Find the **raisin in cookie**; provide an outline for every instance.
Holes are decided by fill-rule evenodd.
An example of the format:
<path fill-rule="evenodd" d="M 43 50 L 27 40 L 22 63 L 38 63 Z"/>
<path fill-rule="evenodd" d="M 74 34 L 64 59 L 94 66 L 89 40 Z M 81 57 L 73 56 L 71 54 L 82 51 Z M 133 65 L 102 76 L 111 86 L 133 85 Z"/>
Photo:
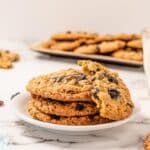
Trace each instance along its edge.
<path fill-rule="evenodd" d="M 95 104 L 94 103 L 84 102 L 62 102 L 50 99 L 46 99 L 39 97 L 34 96 L 30 99 L 30 103 L 32 103 L 34 107 L 35 107 L 41 111 L 42 112 L 48 114 L 56 115 L 61 116 L 65 116 L 69 117 L 76 116 L 80 116 L 93 115 L 98 113 L 98 109 L 97 109 Z"/>
<path fill-rule="evenodd" d="M 96 33 L 92 33 L 82 32 L 74 32 L 68 31 L 65 33 L 59 33 L 52 36 L 52 39 L 60 41 L 63 41 L 68 40 L 66 41 L 72 40 L 70 41 L 74 40 L 77 40 L 82 38 L 85 39 L 89 39 L 94 38 L 98 35 Z"/>
<path fill-rule="evenodd" d="M 28 111 L 31 116 L 36 119 L 41 121 L 46 122 L 57 124 L 70 125 L 90 125 L 106 123 L 107 123 L 111 121 L 108 119 L 106 119 L 102 117 L 101 118 L 99 114 L 86 116 L 76 117 L 68 117 L 53 115 L 48 115 L 44 113 L 43 113 L 35 107 L 34 107 L 32 103 L 31 104 L 29 100 L 29 102 L 27 108 Z"/>
<path fill-rule="evenodd" d="M 139 61 L 143 61 L 143 51 L 140 49 L 135 50 L 128 48 L 124 49 L 121 49 L 117 51 L 112 53 L 112 55 L 111 53 L 112 57 L 121 59 L 130 60 Z"/>
<path fill-rule="evenodd" d="M 142 49 L 142 40 L 138 39 L 139 40 L 134 40 L 130 41 L 127 43 L 127 47 L 133 48 Z"/>
<path fill-rule="evenodd" d="M 74 50 L 74 53 L 81 54 L 94 54 L 98 53 L 99 49 L 97 45 L 84 45 L 86 46 L 82 46 Z"/>
<path fill-rule="evenodd" d="M 144 149 L 146 150 L 150 150 L 150 135 L 149 133 L 144 141 Z"/>
<path fill-rule="evenodd" d="M 109 42 L 103 42 L 97 46 L 99 46 L 99 52 L 102 53 L 107 53 L 112 52 L 125 47 L 125 45 L 126 45 L 124 41 L 113 41 Z"/>
<path fill-rule="evenodd" d="M 66 69 L 68 70 L 64 70 L 52 73 L 45 75 L 40 76 L 36 78 L 34 78 L 28 83 L 27 88 L 28 91 L 35 95 L 41 96 L 41 97 L 54 99 L 62 101 L 91 101 L 91 91 L 90 93 L 91 87 L 91 81 L 87 78 L 89 78 L 88 76 L 82 73 L 82 71 L 73 69 Z"/>

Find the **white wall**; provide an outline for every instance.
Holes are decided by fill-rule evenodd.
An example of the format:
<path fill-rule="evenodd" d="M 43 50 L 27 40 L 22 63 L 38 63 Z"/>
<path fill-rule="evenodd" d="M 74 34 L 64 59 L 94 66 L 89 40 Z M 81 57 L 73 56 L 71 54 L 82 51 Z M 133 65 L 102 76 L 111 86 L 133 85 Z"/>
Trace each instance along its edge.
<path fill-rule="evenodd" d="M 144 26 L 150 26 L 150 0 L 0 0 L 0 39 L 41 39 L 46 37 L 55 32 L 69 30 L 83 30 L 100 32 L 104 33 L 127 32 L 137 32 L 141 30 Z"/>

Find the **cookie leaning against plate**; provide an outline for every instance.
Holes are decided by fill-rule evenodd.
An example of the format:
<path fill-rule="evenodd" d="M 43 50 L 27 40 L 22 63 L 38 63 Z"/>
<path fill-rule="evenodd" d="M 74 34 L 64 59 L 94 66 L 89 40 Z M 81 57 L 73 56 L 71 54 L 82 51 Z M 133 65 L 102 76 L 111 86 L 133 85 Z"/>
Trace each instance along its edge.
<path fill-rule="evenodd" d="M 144 141 L 144 149 L 146 150 L 150 150 L 150 134 L 148 134 Z"/>
<path fill-rule="evenodd" d="M 67 117 L 52 115 L 48 115 L 44 113 L 43 113 L 37 109 L 37 108 L 33 106 L 33 104 L 29 102 L 27 108 L 27 109 L 29 113 L 32 117 L 41 121 L 46 122 L 57 124 L 70 125 L 90 125 L 106 123 L 110 122 L 110 120 L 109 119 L 105 119 L 105 118 L 102 117 L 101 118 L 99 114 L 86 116 L 76 117 Z"/>
<path fill-rule="evenodd" d="M 92 94 L 92 100 L 96 103 L 98 108 L 99 108 L 100 115 L 105 118 L 107 118 L 113 120 L 119 120 L 124 119 L 130 116 L 132 112 L 134 106 L 128 89 L 121 79 L 118 74 L 107 69 L 104 70 L 98 63 L 97 66 L 99 66 L 99 71 L 96 71 L 94 74 L 93 78 L 92 82 L 93 80 Z M 81 60 L 79 63 L 85 68 L 88 68 L 90 74 L 90 68 L 87 66 L 91 63 L 92 65 L 92 61 L 87 61 L 87 64 L 85 60 L 83 64 Z M 88 73 L 87 71 L 84 73 Z M 94 64 L 96 63 L 95 61 Z"/>
<path fill-rule="evenodd" d="M 90 81 L 88 76 L 82 73 L 82 71 L 74 69 L 66 69 L 68 70 L 63 70 L 45 75 L 40 76 L 36 78 L 34 78 L 30 81 L 29 82 L 27 86 L 27 90 L 33 94 L 45 98 L 49 98 L 58 100 L 63 101 L 91 101 L 91 91 L 90 93 L 91 87 L 91 81 Z"/>
<path fill-rule="evenodd" d="M 30 103 L 35 107 L 42 112 L 46 114 L 49 114 L 61 116 L 65 116 L 69 117 L 74 116 L 80 116 L 93 115 L 98 113 L 99 112 L 94 103 L 82 102 L 62 102 L 50 99 L 44 99 L 40 97 L 34 96 L 30 99 Z"/>
<path fill-rule="evenodd" d="M 112 57 L 121 59 L 130 60 L 139 61 L 143 61 L 143 53 L 142 49 L 133 50 L 129 48 L 125 48 L 127 49 L 121 49 L 116 51 L 111 54 Z"/>

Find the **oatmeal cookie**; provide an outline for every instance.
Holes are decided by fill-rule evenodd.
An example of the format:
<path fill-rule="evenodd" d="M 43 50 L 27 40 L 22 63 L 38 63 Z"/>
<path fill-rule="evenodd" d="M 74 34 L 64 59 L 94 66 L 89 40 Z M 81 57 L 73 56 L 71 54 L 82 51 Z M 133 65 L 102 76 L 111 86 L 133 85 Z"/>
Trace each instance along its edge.
<path fill-rule="evenodd" d="M 44 98 L 49 98 L 58 100 L 63 101 L 91 101 L 91 91 L 90 93 L 91 87 L 91 81 L 90 81 L 88 76 L 82 73 L 82 71 L 74 69 L 66 69 L 68 70 L 63 70 L 45 75 L 40 76 L 36 78 L 34 78 L 29 82 L 27 86 L 27 90 L 33 94 L 36 95 L 40 96 Z"/>
<path fill-rule="evenodd" d="M 112 57 L 121 59 L 130 60 L 139 61 L 143 61 L 143 51 L 141 49 L 135 50 L 133 50 L 129 48 L 125 49 L 121 49 L 117 51 L 112 53 L 112 55 L 111 53 Z"/>
<path fill-rule="evenodd" d="M 52 36 L 52 39 L 60 41 L 67 41 L 71 40 L 72 42 L 72 40 L 85 39 L 89 39 L 94 38 L 98 35 L 95 33 L 81 32 L 74 32 L 68 31 L 65 33 L 59 33 Z"/>
<path fill-rule="evenodd" d="M 142 40 L 138 39 L 139 40 L 134 40 L 130 41 L 127 43 L 127 47 L 133 48 L 142 49 Z"/>
<path fill-rule="evenodd" d="M 86 46 L 82 46 L 74 50 L 74 53 L 81 54 L 94 54 L 98 53 L 99 49 L 97 45 L 84 45 Z"/>
<path fill-rule="evenodd" d="M 70 125 L 90 125 L 106 123 L 110 122 L 110 120 L 108 119 L 104 119 L 106 118 L 100 117 L 100 115 L 99 114 L 86 116 L 76 117 L 68 117 L 53 115 L 48 115 L 44 113 L 43 113 L 40 111 L 30 103 L 30 100 L 28 105 L 27 108 L 27 109 L 29 113 L 33 118 L 41 121 L 46 122 L 57 124 Z"/>
<path fill-rule="evenodd" d="M 121 33 L 119 34 L 113 35 L 113 39 L 115 40 L 119 40 L 128 41 L 133 39 L 133 38 L 132 34 Z"/>
<path fill-rule="evenodd" d="M 105 118 L 107 118 L 113 120 L 118 120 L 126 118 L 131 114 L 134 106 L 128 89 L 121 79 L 118 74 L 109 70 L 104 68 L 98 63 L 90 61 L 91 62 L 87 61 L 81 61 L 78 63 L 82 66 L 84 66 L 83 68 L 83 72 L 91 74 L 90 70 L 91 71 L 95 70 L 92 76 L 92 91 L 91 89 L 92 95 L 92 100 L 96 103 L 98 108 L 99 108 L 100 115 Z M 91 66 L 97 66 L 96 65 L 100 67 L 95 67 L 100 69 L 93 69 L 93 67 Z M 92 67 L 88 67 L 89 63 L 91 63 L 90 66 Z"/>
<path fill-rule="evenodd" d="M 144 141 L 144 149 L 146 150 L 150 150 L 150 135 L 149 133 Z"/>
<path fill-rule="evenodd" d="M 126 45 L 124 41 L 113 41 L 109 42 L 103 42 L 100 44 L 99 45 L 99 52 L 102 53 L 107 53 L 112 52 L 125 47 L 125 45 Z"/>
<path fill-rule="evenodd" d="M 62 102 L 50 99 L 45 99 L 40 97 L 34 96 L 30 99 L 30 103 L 32 103 L 34 107 L 35 107 L 45 114 L 49 114 L 61 116 L 65 116 L 69 117 L 76 116 L 80 116 L 93 115 L 98 113 L 98 109 L 97 109 L 95 104 L 94 103 L 84 102 Z"/>

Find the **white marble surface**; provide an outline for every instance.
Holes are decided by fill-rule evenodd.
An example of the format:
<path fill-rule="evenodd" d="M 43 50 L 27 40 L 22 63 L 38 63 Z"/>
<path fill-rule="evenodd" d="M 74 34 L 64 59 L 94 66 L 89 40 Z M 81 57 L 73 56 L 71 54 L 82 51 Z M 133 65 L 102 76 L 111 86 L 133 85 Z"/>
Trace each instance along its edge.
<path fill-rule="evenodd" d="M 0 47 L 5 48 L 12 48 L 19 52 L 21 56 L 21 61 L 15 64 L 14 68 L 9 70 L 0 70 L 0 99 L 5 101 L 5 106 L 0 108 L 0 133 L 5 132 L 9 138 L 9 148 L 12 150 L 70 150 L 109 150 L 142 150 L 143 144 L 143 140 L 145 136 L 150 130 L 150 98 L 148 97 L 146 76 L 145 75 L 142 68 L 131 68 L 120 66 L 109 65 L 112 69 L 117 70 L 125 81 L 131 91 L 132 96 L 135 102 L 137 101 L 140 102 L 142 111 L 141 112 L 137 119 L 125 125 L 115 128 L 103 131 L 102 131 L 96 135 L 80 136 L 71 136 L 55 134 L 28 124 L 18 119 L 12 112 L 10 102 L 10 97 L 14 92 L 25 90 L 25 86 L 28 80 L 37 75 L 60 69 L 65 68 L 76 66 L 75 60 L 67 59 L 52 57 L 35 53 L 29 50 L 25 42 L 12 42 L 0 41 Z"/>

